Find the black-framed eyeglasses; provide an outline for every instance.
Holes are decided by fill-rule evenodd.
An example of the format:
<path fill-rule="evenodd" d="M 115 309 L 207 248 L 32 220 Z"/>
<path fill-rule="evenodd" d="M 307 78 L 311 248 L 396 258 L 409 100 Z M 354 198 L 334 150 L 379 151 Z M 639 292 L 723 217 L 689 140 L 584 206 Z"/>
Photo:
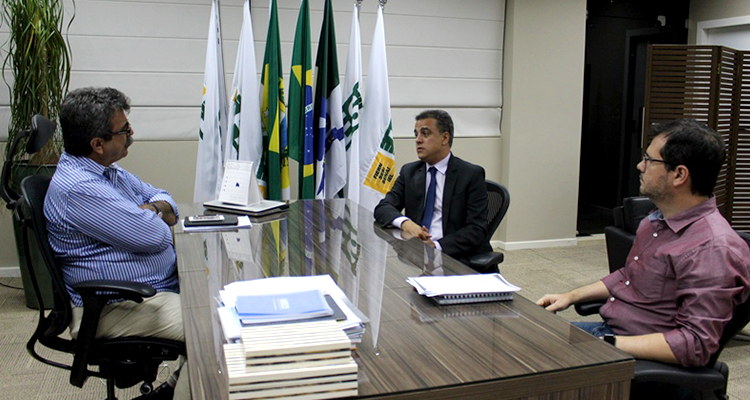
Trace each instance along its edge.
<path fill-rule="evenodd" d="M 118 135 L 122 134 L 131 135 L 132 133 L 132 128 L 128 121 L 126 123 L 123 128 L 119 131 L 117 132 L 113 132 L 112 135 Z"/>
<path fill-rule="evenodd" d="M 668 161 L 659 159 L 655 159 L 651 157 L 646 153 L 644 153 L 642 157 L 642 162 L 643 160 L 644 164 L 648 164 L 648 162 L 658 162 L 663 163 L 667 165 L 672 165 L 672 163 Z"/>

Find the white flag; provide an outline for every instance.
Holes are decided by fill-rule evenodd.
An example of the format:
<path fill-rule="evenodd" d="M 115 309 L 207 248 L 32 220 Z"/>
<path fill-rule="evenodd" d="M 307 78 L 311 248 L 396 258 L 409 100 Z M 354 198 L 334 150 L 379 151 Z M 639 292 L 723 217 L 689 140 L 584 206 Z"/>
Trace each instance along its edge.
<path fill-rule="evenodd" d="M 223 57 L 221 45 L 220 20 L 216 1 L 213 1 L 208 36 L 202 102 L 194 196 L 194 202 L 202 202 L 217 199 L 223 174 L 222 165 L 222 137 L 226 131 L 226 95 L 224 77 Z"/>
<path fill-rule="evenodd" d="M 360 125 L 360 173 L 362 185 L 360 195 L 360 204 L 372 212 L 378 203 L 392 187 L 395 182 L 395 160 L 393 142 L 391 131 L 391 117 L 383 15 L 383 6 L 379 5 L 377 19 L 372 45 L 368 69 L 367 90 L 367 101 L 363 110 Z"/>
<path fill-rule="evenodd" d="M 249 1 L 245 0 L 243 10 L 243 21 L 238 48 L 232 87 L 232 96 L 229 108 L 230 124 L 226 142 L 226 160 L 233 160 L 252 161 L 256 171 L 260 164 L 263 143 L 261 127 L 258 77 L 257 73 L 253 31 L 249 5 Z"/>
<path fill-rule="evenodd" d="M 360 203 L 360 175 L 359 170 L 360 166 L 359 157 L 359 123 L 362 106 L 361 84 L 362 80 L 362 70 L 360 30 L 359 21 L 360 4 L 355 4 L 353 13 L 348 56 L 343 87 L 344 98 L 343 109 L 343 117 L 347 163 L 347 183 L 345 193 L 347 198 L 357 203 Z"/>

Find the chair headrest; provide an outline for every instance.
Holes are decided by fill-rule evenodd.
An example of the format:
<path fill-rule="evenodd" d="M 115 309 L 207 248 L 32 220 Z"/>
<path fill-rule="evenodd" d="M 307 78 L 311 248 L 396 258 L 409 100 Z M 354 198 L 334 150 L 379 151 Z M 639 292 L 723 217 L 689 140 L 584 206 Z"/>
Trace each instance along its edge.
<path fill-rule="evenodd" d="M 635 234 L 640 223 L 650 212 L 656 208 L 653 202 L 648 197 L 629 197 L 624 199 L 623 200 L 623 222 L 624 228 L 627 232 Z"/>

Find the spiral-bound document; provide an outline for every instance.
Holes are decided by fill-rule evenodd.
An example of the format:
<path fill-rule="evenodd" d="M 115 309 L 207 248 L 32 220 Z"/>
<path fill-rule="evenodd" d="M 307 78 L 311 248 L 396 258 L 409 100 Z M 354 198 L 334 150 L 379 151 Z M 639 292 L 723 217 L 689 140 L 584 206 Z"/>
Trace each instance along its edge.
<path fill-rule="evenodd" d="M 441 305 L 474 303 L 496 301 L 513 300 L 513 293 L 521 289 L 517 286 L 510 284 L 500 273 L 490 274 L 459 275 L 453 276 L 424 276 L 407 278 L 407 282 L 413 286 L 419 294 L 429 297 Z"/>

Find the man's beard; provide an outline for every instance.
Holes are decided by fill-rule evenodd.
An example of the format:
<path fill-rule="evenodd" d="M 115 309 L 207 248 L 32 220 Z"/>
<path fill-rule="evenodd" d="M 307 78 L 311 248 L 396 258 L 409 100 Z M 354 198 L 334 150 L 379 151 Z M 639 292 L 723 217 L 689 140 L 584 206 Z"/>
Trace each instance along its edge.
<path fill-rule="evenodd" d="M 643 180 L 641 177 L 641 184 L 639 188 L 639 192 L 641 196 L 648 197 L 652 202 L 657 203 L 662 202 L 670 197 L 670 194 L 664 189 L 667 184 L 666 178 L 660 182 L 662 186 L 657 186 L 652 184 L 650 188 L 646 188 Z"/>

